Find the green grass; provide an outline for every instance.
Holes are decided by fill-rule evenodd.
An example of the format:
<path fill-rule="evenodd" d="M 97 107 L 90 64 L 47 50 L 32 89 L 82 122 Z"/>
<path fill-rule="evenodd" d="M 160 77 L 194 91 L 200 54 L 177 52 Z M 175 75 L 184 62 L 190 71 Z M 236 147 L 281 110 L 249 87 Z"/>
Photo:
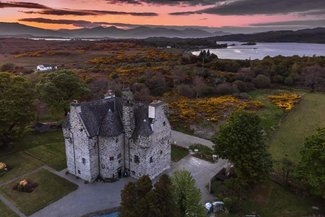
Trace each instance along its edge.
<path fill-rule="evenodd" d="M 40 161 L 24 153 L 20 152 L 3 157 L 2 156 L 0 161 L 5 162 L 8 166 L 10 170 L 6 173 L 4 175 L 0 176 L 0 183 L 2 183 L 10 180 L 27 173 L 35 169 L 39 168 L 42 164 Z"/>
<path fill-rule="evenodd" d="M 261 119 L 261 125 L 267 134 L 267 138 L 270 139 L 276 130 L 279 126 L 281 120 L 285 114 L 284 110 L 279 108 L 273 104 L 272 103 L 267 97 L 278 91 L 274 90 L 257 90 L 249 93 L 249 94 L 254 100 L 258 100 L 264 104 L 264 108 L 258 111 L 257 112 L 257 113 Z"/>
<path fill-rule="evenodd" d="M 9 200 L 20 210 L 26 215 L 30 215 L 39 210 L 43 208 L 66 195 L 71 192 L 77 189 L 77 185 L 74 184 L 46 170 L 40 170 L 40 171 L 29 176 L 24 177 L 33 182 L 38 183 L 38 187 L 31 193 L 25 193 L 16 191 L 12 189 L 16 182 L 5 185 L 0 188 L 1 194 Z"/>
<path fill-rule="evenodd" d="M 324 209 L 324 204 L 320 204 L 314 201 L 310 198 L 305 198 L 294 194 L 289 191 L 281 186 L 273 182 L 269 181 L 269 182 L 262 184 L 257 187 L 248 195 L 248 199 L 243 201 L 241 214 L 251 214 L 255 212 L 261 216 L 266 217 L 296 217 L 309 215 L 314 213 L 317 214 L 312 210 L 312 206 L 317 206 Z M 320 210 L 319 213 L 325 212 L 324 210 Z"/>
<path fill-rule="evenodd" d="M 172 145 L 171 150 L 171 158 L 173 162 L 177 162 L 189 154 L 188 149 L 178 146 L 174 145 Z"/>
<path fill-rule="evenodd" d="M 300 151 L 303 146 L 305 138 L 311 135 L 315 132 L 317 128 L 325 127 L 325 94 L 321 93 L 305 93 L 301 101 L 296 107 L 293 111 L 291 111 L 288 115 L 282 122 L 279 129 L 275 134 L 273 138 L 270 143 L 270 151 L 274 160 L 280 160 L 286 158 L 296 163 L 300 160 Z"/>
<path fill-rule="evenodd" d="M 14 144 L 13 144 L 9 150 L 4 151 L 0 152 L 0 157 L 4 155 L 7 155 L 11 153 L 14 153 L 27 150 L 36 147 L 43 145 L 45 145 L 55 143 L 63 143 L 64 141 L 63 134 L 61 130 L 57 130 L 59 131 L 55 131 L 44 133 L 38 133 L 38 134 L 30 132 Z"/>
<path fill-rule="evenodd" d="M 27 150 L 26 153 L 46 164 L 55 169 L 59 171 L 64 169 L 65 167 L 66 169 L 66 159 L 65 148 L 64 143 L 60 142 L 58 143 L 52 143 L 45 145 L 40 146 L 33 148 Z"/>
<path fill-rule="evenodd" d="M 193 156 L 201 159 L 204 160 L 212 162 L 214 162 L 213 157 L 214 151 L 210 148 L 201 144 L 193 144 L 195 145 L 191 145 L 190 148 L 193 152 L 196 148 L 198 151 L 199 152 L 196 152 Z"/>
<path fill-rule="evenodd" d="M 18 215 L 17 215 L 9 208 L 3 203 L 0 200 L 0 216 L 3 217 L 18 217 Z"/>

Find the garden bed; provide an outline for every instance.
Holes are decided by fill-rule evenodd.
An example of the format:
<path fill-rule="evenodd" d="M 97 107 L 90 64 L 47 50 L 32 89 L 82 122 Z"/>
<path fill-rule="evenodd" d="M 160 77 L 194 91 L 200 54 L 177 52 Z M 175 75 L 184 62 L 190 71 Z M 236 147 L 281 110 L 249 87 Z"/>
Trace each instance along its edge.
<path fill-rule="evenodd" d="M 189 153 L 188 149 L 175 145 L 172 145 L 171 150 L 171 158 L 173 162 L 177 162 L 189 154 Z"/>
<path fill-rule="evenodd" d="M 192 156 L 197 157 L 197 158 L 211 162 L 215 162 L 214 158 L 213 160 L 214 151 L 210 148 L 201 144 L 195 144 L 190 146 L 190 150 L 193 152 Z"/>

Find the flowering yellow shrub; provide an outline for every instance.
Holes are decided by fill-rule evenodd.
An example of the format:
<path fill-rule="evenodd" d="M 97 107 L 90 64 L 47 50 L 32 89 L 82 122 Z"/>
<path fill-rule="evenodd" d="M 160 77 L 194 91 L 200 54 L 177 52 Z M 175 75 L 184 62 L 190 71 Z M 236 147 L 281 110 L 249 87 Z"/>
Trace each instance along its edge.
<path fill-rule="evenodd" d="M 192 123 L 201 120 L 205 120 L 216 123 L 225 118 L 232 111 L 238 109 L 256 110 L 263 107 L 262 103 L 258 101 L 242 100 L 232 96 L 222 96 L 220 97 L 203 98 L 195 99 L 190 99 L 183 97 L 178 97 L 177 100 L 170 102 L 169 105 L 171 113 L 170 118 L 172 124 L 177 122 L 188 123 Z"/>
<path fill-rule="evenodd" d="M 24 179 L 19 182 L 19 186 L 20 186 L 24 187 L 28 185 L 28 181 L 25 179 Z"/>
<path fill-rule="evenodd" d="M 1 162 L 0 163 L 0 172 L 2 170 L 6 170 L 7 169 L 7 165 L 5 163 Z"/>
<path fill-rule="evenodd" d="M 293 93 L 281 93 L 277 95 L 272 95 L 267 97 L 271 100 L 271 102 L 274 104 L 278 107 L 283 109 L 286 111 L 291 111 L 294 107 L 296 103 L 300 101 L 301 97 L 299 94 Z"/>

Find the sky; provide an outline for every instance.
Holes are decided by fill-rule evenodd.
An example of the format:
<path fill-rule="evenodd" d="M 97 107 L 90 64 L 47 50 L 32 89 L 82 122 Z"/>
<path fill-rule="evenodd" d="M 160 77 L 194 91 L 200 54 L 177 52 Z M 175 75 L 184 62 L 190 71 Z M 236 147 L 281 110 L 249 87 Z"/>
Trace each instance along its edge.
<path fill-rule="evenodd" d="M 18 0 L 4 1 L 0 0 L 0 22 L 18 22 L 23 24 L 42 28 L 53 29 L 61 29 L 90 28 L 98 26 L 116 26 L 122 28 L 131 28 L 139 26 L 167 26 L 176 28 L 193 27 L 199 27 L 213 31 L 218 30 L 233 32 L 253 32 L 267 30 L 296 29 L 320 27 L 325 27 L 325 0 Z"/>

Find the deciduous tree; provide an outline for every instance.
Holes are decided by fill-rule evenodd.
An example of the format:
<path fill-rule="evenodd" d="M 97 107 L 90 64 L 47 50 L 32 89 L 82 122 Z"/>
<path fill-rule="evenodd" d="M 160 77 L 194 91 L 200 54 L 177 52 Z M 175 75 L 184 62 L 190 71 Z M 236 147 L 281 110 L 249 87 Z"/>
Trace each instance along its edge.
<path fill-rule="evenodd" d="M 25 78 L 21 76 L 15 76 L 8 73 L 0 73 L 0 147 L 8 145 L 20 136 L 21 136 L 28 124 L 33 120 L 34 116 L 34 106 L 33 108 L 34 92 L 31 83 Z"/>
<path fill-rule="evenodd" d="M 308 185 L 313 193 L 322 197 L 325 198 L 325 128 L 323 128 L 318 130 L 315 134 L 310 136 L 306 138 L 303 149 L 301 152 L 302 157 L 297 170 L 297 175 L 302 181 Z"/>
<path fill-rule="evenodd" d="M 218 134 L 214 139 L 215 144 L 215 152 L 222 158 L 227 159 L 234 164 L 236 174 L 240 180 L 249 183 L 255 183 L 268 177 L 272 167 L 272 161 L 270 156 L 263 141 L 262 129 L 260 125 L 260 119 L 256 114 L 244 111 L 240 111 L 235 113 L 230 117 L 229 121 L 222 126 Z"/>
<path fill-rule="evenodd" d="M 52 107 L 59 110 L 62 110 L 67 114 L 69 106 L 72 100 L 78 99 L 81 97 L 86 95 L 89 91 L 85 83 L 75 74 L 70 71 L 62 70 L 64 71 L 59 71 L 46 74 L 42 77 L 38 85 L 38 89 L 40 94 L 41 99 L 48 103 Z"/>
<path fill-rule="evenodd" d="M 180 212 L 180 216 L 183 217 L 202 217 L 206 216 L 206 213 L 204 208 L 202 204 L 201 203 L 201 198 L 200 191 L 195 185 L 195 181 L 191 175 L 188 171 L 183 170 L 181 171 L 176 171 L 172 177 L 172 182 L 174 187 L 175 197 L 175 201 Z"/>

